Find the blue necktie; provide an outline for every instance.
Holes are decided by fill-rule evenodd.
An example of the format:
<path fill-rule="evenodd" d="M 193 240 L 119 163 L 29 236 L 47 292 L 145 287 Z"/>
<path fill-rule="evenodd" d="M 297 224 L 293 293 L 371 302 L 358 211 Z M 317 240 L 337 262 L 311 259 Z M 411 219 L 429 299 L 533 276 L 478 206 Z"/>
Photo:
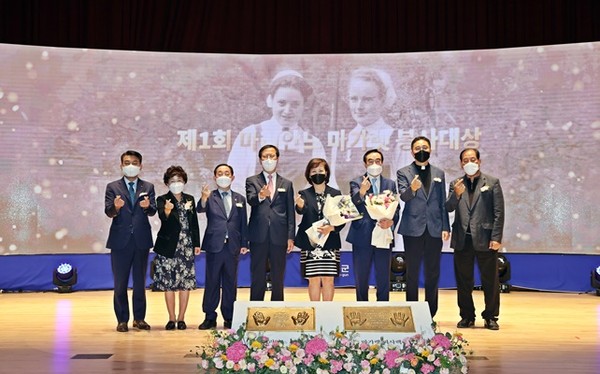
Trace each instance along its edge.
<path fill-rule="evenodd" d="M 222 195 L 224 205 L 227 217 L 229 217 L 231 210 L 231 204 L 228 198 L 229 193 L 227 192 L 223 192 Z"/>
<path fill-rule="evenodd" d="M 377 178 L 373 178 L 372 180 L 372 184 L 373 194 L 378 196 L 379 192 L 377 184 Z"/>
<path fill-rule="evenodd" d="M 128 188 L 130 196 L 131 205 L 132 209 L 135 205 L 135 191 L 133 185 L 134 187 L 134 182 L 129 182 L 129 188 Z"/>

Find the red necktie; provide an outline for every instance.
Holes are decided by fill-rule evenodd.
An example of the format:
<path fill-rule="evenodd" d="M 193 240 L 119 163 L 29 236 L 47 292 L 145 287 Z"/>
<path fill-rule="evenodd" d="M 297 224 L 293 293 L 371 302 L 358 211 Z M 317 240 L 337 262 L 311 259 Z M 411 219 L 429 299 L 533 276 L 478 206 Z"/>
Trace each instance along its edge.
<path fill-rule="evenodd" d="M 272 198 L 273 200 L 274 193 L 273 182 L 272 175 L 268 175 L 268 181 L 267 186 L 270 193 L 271 200 Z"/>

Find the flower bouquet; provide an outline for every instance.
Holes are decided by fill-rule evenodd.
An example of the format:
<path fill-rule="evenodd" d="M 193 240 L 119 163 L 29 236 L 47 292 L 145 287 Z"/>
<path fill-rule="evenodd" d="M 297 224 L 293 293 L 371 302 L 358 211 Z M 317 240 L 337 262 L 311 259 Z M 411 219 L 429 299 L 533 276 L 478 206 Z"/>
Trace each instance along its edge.
<path fill-rule="evenodd" d="M 204 372 L 234 373 L 238 372 L 251 373 L 379 373 L 431 373 L 438 374 L 467 373 L 467 361 L 465 349 L 468 344 L 460 334 L 436 333 L 430 340 L 418 335 L 399 341 L 388 342 L 382 339 L 378 342 L 358 340 L 357 333 L 337 330 L 326 334 L 322 333 L 315 335 L 301 334 L 297 339 L 293 339 L 288 342 L 270 339 L 263 335 L 246 331 L 243 324 L 238 330 L 212 331 L 214 340 L 208 346 L 197 347 L 196 354 L 201 360 L 197 370 Z"/>
<path fill-rule="evenodd" d="M 304 232 L 306 232 L 311 243 L 322 247 L 327 240 L 329 234 L 324 235 L 318 231 L 319 227 L 330 224 L 333 226 L 338 226 L 354 220 L 362 218 L 362 216 L 352 201 L 350 195 L 339 195 L 335 196 L 327 195 L 322 211 L 324 218 L 321 220 L 315 222 Z"/>
<path fill-rule="evenodd" d="M 376 195 L 370 194 L 365 196 L 365 206 L 371 218 L 378 221 L 385 218 L 388 219 L 393 219 L 394 216 L 399 204 L 398 200 L 393 192 L 389 190 L 385 190 L 380 194 Z M 384 229 L 378 225 L 376 225 L 372 233 L 371 245 L 376 246 L 374 247 L 389 249 L 389 247 L 394 238 L 394 234 L 391 227 L 386 229 Z"/>

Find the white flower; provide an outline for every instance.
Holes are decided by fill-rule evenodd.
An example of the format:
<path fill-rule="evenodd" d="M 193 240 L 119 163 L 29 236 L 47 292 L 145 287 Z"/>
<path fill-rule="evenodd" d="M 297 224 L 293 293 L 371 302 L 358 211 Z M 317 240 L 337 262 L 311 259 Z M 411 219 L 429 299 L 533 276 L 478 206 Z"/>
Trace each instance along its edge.
<path fill-rule="evenodd" d="M 185 203 L 185 210 L 191 210 L 192 208 L 192 202 L 191 200 L 187 200 Z"/>
<path fill-rule="evenodd" d="M 281 366 L 279 369 L 280 372 L 286 374 L 284 373 L 288 373 L 288 368 L 285 366 Z"/>
<path fill-rule="evenodd" d="M 482 192 L 488 191 L 490 188 L 490 186 L 486 185 L 480 188 L 481 193 Z"/>
<path fill-rule="evenodd" d="M 441 178 L 437 177 L 436 176 L 433 180 L 435 181 L 433 182 L 437 182 L 440 183 L 442 181 Z"/>

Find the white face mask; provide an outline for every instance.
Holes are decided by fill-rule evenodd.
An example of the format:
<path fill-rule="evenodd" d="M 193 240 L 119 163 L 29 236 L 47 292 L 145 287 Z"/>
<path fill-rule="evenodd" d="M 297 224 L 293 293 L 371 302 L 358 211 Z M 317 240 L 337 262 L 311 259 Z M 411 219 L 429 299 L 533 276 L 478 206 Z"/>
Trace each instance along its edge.
<path fill-rule="evenodd" d="M 476 174 L 479 170 L 479 166 L 477 163 L 471 162 L 469 162 L 463 166 L 463 169 L 468 176 L 471 176 Z"/>
<path fill-rule="evenodd" d="M 276 167 L 277 163 L 277 160 L 270 159 L 266 159 L 261 162 L 263 169 L 268 173 L 270 173 L 274 171 Z"/>
<path fill-rule="evenodd" d="M 122 167 L 122 171 L 125 176 L 128 177 L 132 177 L 130 178 L 136 177 L 139 173 L 141 168 L 139 167 L 141 166 L 131 165 L 132 164 Z"/>
<path fill-rule="evenodd" d="M 185 183 L 181 182 L 174 182 L 169 185 L 169 189 L 172 194 L 179 194 L 183 192 Z"/>
<path fill-rule="evenodd" d="M 224 189 L 229 187 L 230 186 L 232 181 L 230 177 L 226 176 L 221 176 L 217 178 L 216 179 L 216 183 L 219 187 Z"/>
<path fill-rule="evenodd" d="M 382 170 L 382 166 L 377 164 L 372 164 L 367 167 L 367 173 L 372 177 L 377 177 L 381 174 Z"/>

